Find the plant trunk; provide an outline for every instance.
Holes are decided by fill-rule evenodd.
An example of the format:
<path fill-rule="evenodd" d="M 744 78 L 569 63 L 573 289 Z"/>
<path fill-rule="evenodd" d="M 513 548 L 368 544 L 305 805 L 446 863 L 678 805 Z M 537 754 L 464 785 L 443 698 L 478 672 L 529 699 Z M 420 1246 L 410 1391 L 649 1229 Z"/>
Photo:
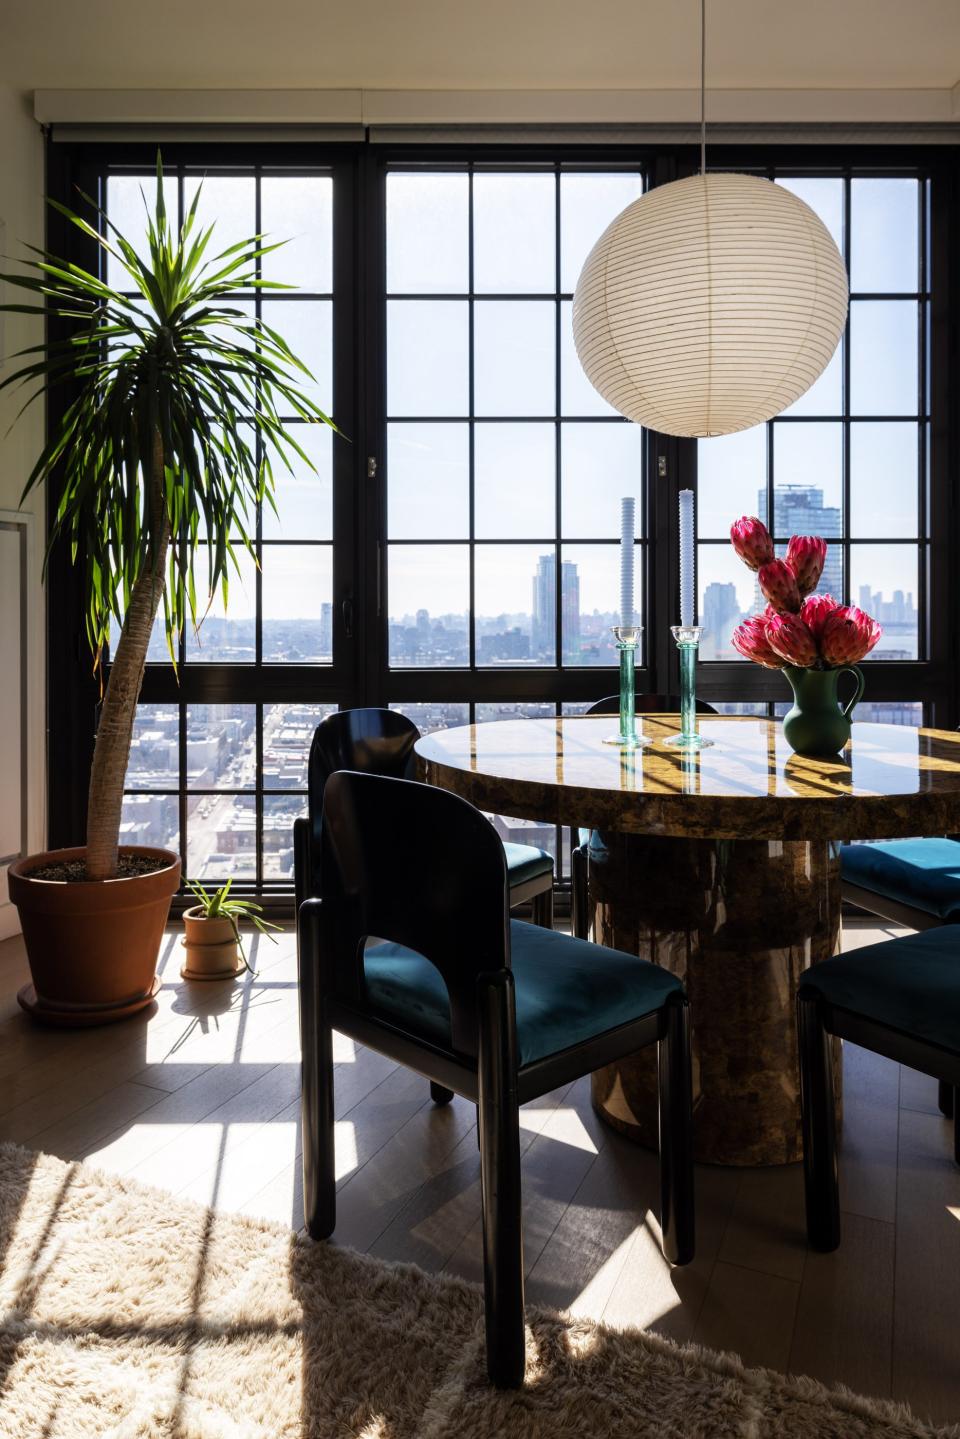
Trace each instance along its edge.
<path fill-rule="evenodd" d="M 134 586 L 112 662 L 97 729 L 88 796 L 86 873 L 89 880 L 103 880 L 116 877 L 123 795 L 136 712 L 153 625 L 163 593 L 170 531 L 164 505 L 164 457 L 160 434 L 154 436 L 150 499 L 153 533 L 158 536 L 153 561 Z"/>

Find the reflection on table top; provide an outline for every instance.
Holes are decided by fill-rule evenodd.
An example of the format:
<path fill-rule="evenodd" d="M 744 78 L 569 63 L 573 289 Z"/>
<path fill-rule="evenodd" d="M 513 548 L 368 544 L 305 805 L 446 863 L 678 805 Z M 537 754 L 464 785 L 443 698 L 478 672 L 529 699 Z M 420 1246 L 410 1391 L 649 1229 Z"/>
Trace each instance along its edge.
<path fill-rule="evenodd" d="M 561 823 L 584 823 L 623 831 L 720 838 L 879 838 L 960 830 L 960 733 L 881 724 L 854 724 L 851 743 L 837 759 L 821 760 L 795 756 L 784 740 L 780 722 L 761 718 L 701 717 L 700 730 L 714 745 L 689 754 L 664 746 L 662 740 L 680 727 L 677 715 L 638 716 L 638 730 L 654 743 L 626 752 L 602 742 L 618 728 L 615 716 L 515 720 L 460 727 L 422 737 L 416 747 L 421 776 L 491 811 Z"/>

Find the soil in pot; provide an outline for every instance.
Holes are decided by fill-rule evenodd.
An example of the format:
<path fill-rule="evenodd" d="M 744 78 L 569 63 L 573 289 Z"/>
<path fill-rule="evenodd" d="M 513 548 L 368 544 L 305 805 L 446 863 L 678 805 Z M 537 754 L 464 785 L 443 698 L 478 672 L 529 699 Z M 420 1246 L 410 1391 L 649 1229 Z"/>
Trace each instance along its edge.
<path fill-rule="evenodd" d="M 105 881 L 47 879 L 42 874 L 85 865 L 84 848 L 46 852 L 17 861 L 8 871 L 9 896 L 18 909 L 33 982 L 19 993 L 18 1001 L 34 1018 L 55 1025 L 73 1027 L 100 1024 L 125 1017 L 151 1004 L 158 986 L 155 970 L 170 903 L 180 881 L 180 859 L 175 853 L 151 847 L 125 846 L 120 856 L 149 863 L 149 872 Z"/>

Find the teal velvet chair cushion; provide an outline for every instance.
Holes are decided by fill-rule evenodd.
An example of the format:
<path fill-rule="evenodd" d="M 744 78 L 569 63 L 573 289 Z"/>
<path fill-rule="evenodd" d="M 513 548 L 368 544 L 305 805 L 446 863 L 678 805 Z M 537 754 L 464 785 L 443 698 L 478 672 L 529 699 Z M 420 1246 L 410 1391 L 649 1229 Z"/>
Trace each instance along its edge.
<path fill-rule="evenodd" d="M 504 843 L 508 874 L 508 881 L 511 886 L 523 884 L 542 875 L 553 873 L 553 860 L 549 853 L 534 846 L 512 843 Z"/>
<path fill-rule="evenodd" d="M 841 847 L 842 878 L 852 883 L 945 920 L 960 919 L 960 841 L 940 837 L 910 839 L 871 844 L 848 844 Z"/>
<path fill-rule="evenodd" d="M 515 982 L 517 1032 L 520 1064 L 528 1064 L 658 1010 L 670 993 L 683 991 L 680 982 L 666 970 L 641 959 L 531 924 L 511 921 L 512 968 Z M 450 1049 L 449 1007 L 446 989 L 439 972 L 425 958 L 399 945 L 384 943 L 365 951 L 364 966 L 367 1001 L 373 1014 L 442 1048 Z"/>
<path fill-rule="evenodd" d="M 801 981 L 801 991 L 814 990 L 830 1003 L 960 1055 L 960 925 L 948 925 L 860 948 L 839 957 L 817 963 L 805 972 Z"/>

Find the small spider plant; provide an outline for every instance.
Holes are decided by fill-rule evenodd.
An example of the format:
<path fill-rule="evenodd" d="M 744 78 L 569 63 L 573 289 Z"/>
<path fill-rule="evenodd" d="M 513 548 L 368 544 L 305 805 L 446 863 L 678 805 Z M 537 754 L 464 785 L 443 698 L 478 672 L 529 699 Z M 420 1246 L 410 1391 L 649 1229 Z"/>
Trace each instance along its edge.
<path fill-rule="evenodd" d="M 233 879 L 229 879 L 223 886 L 211 892 L 198 882 L 187 880 L 186 885 L 197 901 L 197 905 L 205 919 L 225 919 L 230 922 L 244 967 L 251 975 L 255 974 L 246 957 L 238 925 L 238 919 L 247 920 L 275 944 L 275 936 L 270 931 L 282 932 L 282 927 L 261 918 L 262 906 L 250 900 L 228 898 Z"/>

